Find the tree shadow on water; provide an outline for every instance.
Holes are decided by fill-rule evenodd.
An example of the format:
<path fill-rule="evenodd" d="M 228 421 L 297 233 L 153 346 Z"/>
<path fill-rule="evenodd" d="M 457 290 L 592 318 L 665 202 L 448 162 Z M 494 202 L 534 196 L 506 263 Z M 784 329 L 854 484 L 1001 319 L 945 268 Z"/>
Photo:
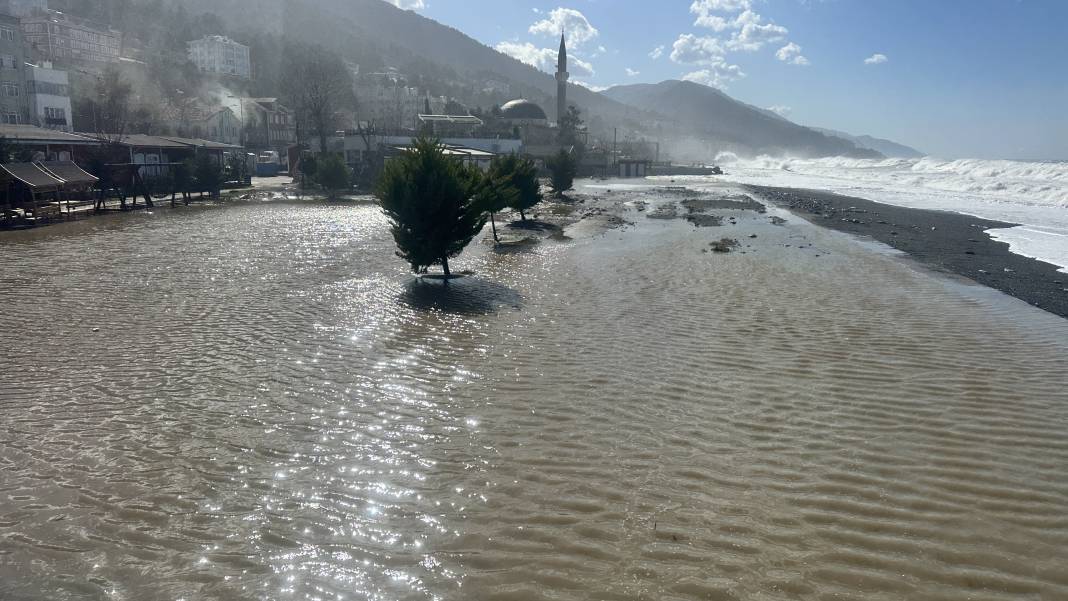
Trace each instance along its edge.
<path fill-rule="evenodd" d="M 472 276 L 451 277 L 447 282 L 440 276 L 424 276 L 415 278 L 406 284 L 401 294 L 401 301 L 416 310 L 465 315 L 486 315 L 506 308 L 517 309 L 522 308 L 522 298 L 518 292 L 507 286 Z"/>

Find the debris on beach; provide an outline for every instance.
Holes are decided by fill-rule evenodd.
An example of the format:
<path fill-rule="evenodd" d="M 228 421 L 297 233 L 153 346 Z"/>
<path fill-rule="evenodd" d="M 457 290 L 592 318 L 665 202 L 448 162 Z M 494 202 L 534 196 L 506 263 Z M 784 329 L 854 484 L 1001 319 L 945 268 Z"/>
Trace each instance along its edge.
<path fill-rule="evenodd" d="M 713 252 L 724 253 L 728 253 L 735 247 L 739 246 L 739 242 L 735 239 L 727 238 L 722 238 L 709 244 Z"/>
<path fill-rule="evenodd" d="M 659 205 L 651 212 L 647 213 L 647 217 L 651 219 L 673 219 L 678 217 L 678 206 L 673 202 Z"/>
<path fill-rule="evenodd" d="M 786 223 L 786 220 L 780 217 L 776 216 L 772 216 L 771 218 L 770 216 L 770 222 L 774 225 L 782 225 Z"/>
<path fill-rule="evenodd" d="M 697 214 L 690 214 L 685 218 L 696 227 L 711 227 L 722 226 L 723 218 L 715 215 Z"/>

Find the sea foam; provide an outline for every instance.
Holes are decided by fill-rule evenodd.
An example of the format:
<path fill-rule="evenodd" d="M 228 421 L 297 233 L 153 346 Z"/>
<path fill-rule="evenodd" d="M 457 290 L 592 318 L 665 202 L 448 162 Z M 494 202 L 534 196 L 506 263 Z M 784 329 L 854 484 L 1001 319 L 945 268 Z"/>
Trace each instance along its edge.
<path fill-rule="evenodd" d="M 813 159 L 762 157 L 743 159 L 724 152 L 716 160 L 729 173 L 720 179 L 763 185 L 820 189 L 905 207 L 944 210 L 968 214 L 987 219 L 1021 224 L 1017 227 L 989 230 L 992 237 L 1009 244 L 1012 252 L 1050 262 L 1068 273 L 1068 162 L 966 159 L 946 160 L 936 158 L 867 160 L 840 157 Z"/>

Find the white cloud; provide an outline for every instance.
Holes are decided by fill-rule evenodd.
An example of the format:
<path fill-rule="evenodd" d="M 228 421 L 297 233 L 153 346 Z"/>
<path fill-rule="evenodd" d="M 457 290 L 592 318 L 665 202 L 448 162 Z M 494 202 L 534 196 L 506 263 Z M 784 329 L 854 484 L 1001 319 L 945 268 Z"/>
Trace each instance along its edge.
<path fill-rule="evenodd" d="M 875 53 L 871 57 L 864 59 L 864 64 L 872 65 L 885 63 L 889 61 L 886 55 L 879 53 Z"/>
<path fill-rule="evenodd" d="M 738 29 L 727 43 L 727 47 L 732 50 L 751 51 L 758 51 L 767 43 L 782 41 L 788 33 L 787 28 L 771 23 L 762 23 L 762 16 L 746 9 L 734 21 L 732 25 Z"/>
<path fill-rule="evenodd" d="M 696 64 L 703 65 L 721 61 L 726 54 L 726 50 L 719 39 L 707 36 L 698 36 L 691 34 L 681 34 L 673 44 L 670 57 L 673 62 L 684 64 Z"/>
<path fill-rule="evenodd" d="M 593 76 L 595 71 L 591 63 L 571 54 L 568 59 L 568 69 L 570 73 L 579 75 L 580 76 Z M 551 70 L 555 72 L 555 59 L 553 60 Z"/>
<path fill-rule="evenodd" d="M 766 109 L 777 114 L 782 117 L 786 117 L 792 112 L 792 108 L 788 106 L 778 105 L 774 105 L 776 106 L 771 106 Z"/>
<path fill-rule="evenodd" d="M 544 70 L 551 65 L 555 65 L 557 51 L 547 48 L 540 48 L 531 43 L 527 42 L 522 43 L 516 42 L 501 42 L 494 47 L 497 51 L 512 57 L 522 62 L 540 69 Z"/>
<path fill-rule="evenodd" d="M 652 50 L 649 54 L 650 58 L 654 59 L 654 60 L 658 59 L 662 56 L 665 49 L 665 45 L 660 45 Z"/>
<path fill-rule="evenodd" d="M 548 48 L 541 48 L 529 42 L 501 42 L 494 47 L 497 51 L 512 57 L 522 62 L 547 72 L 555 72 L 558 49 Z M 592 76 L 594 72 L 593 66 L 587 61 L 572 55 L 569 59 L 569 70 L 580 76 Z"/>
<path fill-rule="evenodd" d="M 629 77 L 634 77 L 640 75 L 640 71 L 632 69 L 628 67 L 629 68 L 625 68 L 626 75 Z"/>
<path fill-rule="evenodd" d="M 724 62 L 721 64 L 712 65 L 708 68 L 688 73 L 683 76 L 682 80 L 694 82 L 718 88 L 725 88 L 727 84 L 738 79 L 745 77 L 745 75 L 737 65 L 731 65 Z"/>
<path fill-rule="evenodd" d="M 734 13 L 751 8 L 751 0 L 694 0 L 690 7 L 690 12 L 696 14 L 700 17 L 706 16 L 713 12 Z"/>
<path fill-rule="evenodd" d="M 579 46 L 597 37 L 599 32 L 580 11 L 568 8 L 555 8 L 550 12 L 548 17 L 531 25 L 529 29 L 530 33 L 550 36 L 554 37 L 559 36 L 562 32 L 566 35 L 568 43 L 574 46 Z"/>
<path fill-rule="evenodd" d="M 810 64 L 809 60 L 801 54 L 802 48 L 794 42 L 790 42 L 778 50 L 775 55 L 778 60 L 791 64 L 801 66 L 806 66 Z"/>
<path fill-rule="evenodd" d="M 572 80 L 571 83 L 588 89 L 595 92 L 601 92 L 610 88 L 614 86 L 599 86 L 595 85 L 579 80 Z"/>
<path fill-rule="evenodd" d="M 739 66 L 729 63 L 726 59 L 727 50 L 719 39 L 707 36 L 697 36 L 690 34 L 681 34 L 674 43 L 670 57 L 673 62 L 684 64 L 692 64 L 701 66 L 706 68 L 686 74 L 683 79 L 723 89 L 729 83 L 745 76 Z"/>
<path fill-rule="evenodd" d="M 425 8 L 425 4 L 424 0 L 388 0 L 393 4 L 399 8 L 407 10 L 421 10 Z"/>

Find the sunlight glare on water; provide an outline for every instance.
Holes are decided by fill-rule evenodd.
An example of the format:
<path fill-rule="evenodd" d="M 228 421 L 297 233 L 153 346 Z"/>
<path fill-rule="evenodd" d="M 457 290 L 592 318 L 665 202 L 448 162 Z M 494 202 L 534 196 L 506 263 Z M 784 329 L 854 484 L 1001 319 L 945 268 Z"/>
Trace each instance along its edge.
<path fill-rule="evenodd" d="M 4 357 L 0 385 L 0 595 L 7 599 L 827 599 L 849 593 L 869 599 L 1050 599 L 1068 597 L 1062 562 L 1068 551 L 1068 444 L 1065 440 L 1068 331 L 1062 320 L 915 271 L 826 232 L 795 225 L 759 230 L 767 250 L 723 258 L 701 253 L 709 234 L 683 223 L 639 221 L 634 229 L 498 255 L 477 239 L 453 268 L 475 272 L 449 285 L 414 279 L 394 253 L 386 222 L 375 207 L 272 205 L 183 210 L 102 218 L 6 237 L 0 273 Z M 787 253 L 783 242 L 808 237 L 824 256 Z"/>

